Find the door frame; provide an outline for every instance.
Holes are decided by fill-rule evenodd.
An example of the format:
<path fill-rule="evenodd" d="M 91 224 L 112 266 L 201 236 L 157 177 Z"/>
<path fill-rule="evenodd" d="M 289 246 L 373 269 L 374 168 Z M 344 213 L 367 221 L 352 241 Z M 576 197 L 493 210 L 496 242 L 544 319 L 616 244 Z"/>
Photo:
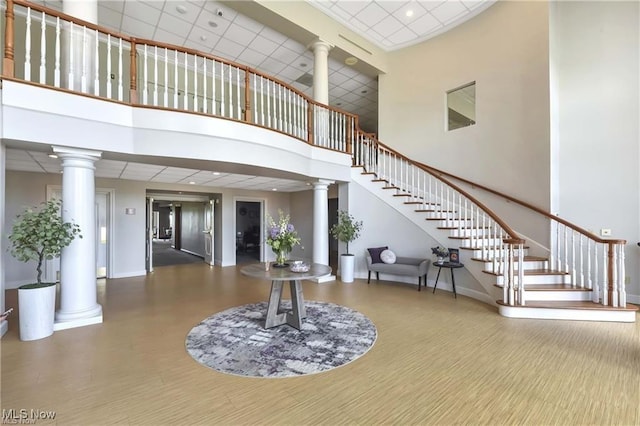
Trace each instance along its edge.
<path fill-rule="evenodd" d="M 238 202 L 254 202 L 259 203 L 260 207 L 260 241 L 264 242 L 266 237 L 265 228 L 265 216 L 266 200 L 265 198 L 253 197 L 235 196 L 233 199 L 233 224 L 234 260 L 234 264 L 237 264 L 235 244 L 236 240 L 237 226 L 236 215 Z M 260 244 L 260 262 L 264 262 L 266 258 L 266 244 Z"/>

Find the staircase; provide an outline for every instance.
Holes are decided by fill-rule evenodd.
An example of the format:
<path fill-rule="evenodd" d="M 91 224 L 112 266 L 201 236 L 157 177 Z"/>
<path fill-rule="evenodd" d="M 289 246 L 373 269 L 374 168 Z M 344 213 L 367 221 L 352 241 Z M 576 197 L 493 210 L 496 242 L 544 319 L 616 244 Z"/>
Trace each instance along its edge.
<path fill-rule="evenodd" d="M 530 247 L 522 243 L 518 250 L 502 242 L 510 237 L 482 212 L 471 207 L 469 198 L 453 194 L 432 180 L 434 176 L 416 178 L 415 165 L 412 170 L 404 170 L 396 176 L 389 176 L 383 171 L 367 171 L 367 167 L 353 167 L 352 178 L 419 226 L 438 241 L 449 241 L 445 246 L 458 246 L 460 250 L 460 259 L 471 274 L 483 287 L 496 305 L 500 314 L 507 317 L 520 318 L 629 322 L 635 322 L 638 307 L 633 305 L 613 306 L 602 303 L 603 297 L 607 298 L 607 291 L 601 283 L 585 282 L 584 272 L 586 265 L 584 254 L 579 264 L 579 274 L 572 268 L 564 270 L 553 266 L 563 265 L 566 259 L 552 260 L 548 255 L 530 254 Z M 603 272 L 603 264 L 593 277 L 599 277 Z M 379 162 L 383 153 L 379 151 L 376 156 Z M 402 162 L 401 169 L 411 163 Z M 604 252 L 589 254 L 591 258 Z M 560 249 L 569 250 L 568 244 Z M 424 178 L 423 184 L 415 182 Z M 578 251 L 571 253 L 575 258 Z M 511 250 L 511 260 L 507 261 Z"/>

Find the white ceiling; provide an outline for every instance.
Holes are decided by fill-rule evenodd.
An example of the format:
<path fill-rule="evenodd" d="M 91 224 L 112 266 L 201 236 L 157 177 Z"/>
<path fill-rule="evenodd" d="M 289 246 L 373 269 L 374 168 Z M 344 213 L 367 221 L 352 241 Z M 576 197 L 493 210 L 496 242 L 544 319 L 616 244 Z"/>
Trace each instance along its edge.
<path fill-rule="evenodd" d="M 364 37 L 381 48 L 388 51 L 408 46 L 426 40 L 444 32 L 472 18 L 493 4 L 496 0 L 372 0 L 306 0 L 312 5 L 331 17 Z"/>
<path fill-rule="evenodd" d="M 305 73 L 313 74 L 313 54 L 303 44 L 232 9 L 224 4 L 208 0 L 98 0 L 98 21 L 100 25 L 130 36 L 160 41 L 205 52 L 252 67 L 287 83 L 312 97 L 312 88 L 295 81 Z M 444 1 L 404 0 L 307 0 L 315 7 L 386 50 L 391 50 L 419 42 L 436 35 L 474 16 L 491 5 L 496 0 L 448 0 Z M 129 179 L 163 183 L 194 183 L 198 185 L 261 190 L 298 191 L 306 188 L 307 182 L 250 175 L 222 173 L 214 176 L 211 171 L 110 160 L 100 160 L 97 164 L 96 177 Z M 377 132 L 377 114 L 378 90 L 377 77 L 362 73 L 329 56 L 329 104 L 360 116 L 360 126 L 367 132 Z M 8 149 L 6 165 L 7 170 L 60 173 L 60 160 L 48 158 L 47 153 Z M 40 4 L 62 12 L 62 0 L 40 0 Z M 413 16 L 407 16 L 407 10 L 413 10 Z"/>

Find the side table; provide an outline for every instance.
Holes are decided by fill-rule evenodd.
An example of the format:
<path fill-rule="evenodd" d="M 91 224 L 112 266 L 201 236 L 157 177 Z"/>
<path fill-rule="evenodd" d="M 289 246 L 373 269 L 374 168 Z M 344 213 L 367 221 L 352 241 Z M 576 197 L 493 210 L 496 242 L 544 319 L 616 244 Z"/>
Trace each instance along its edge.
<path fill-rule="evenodd" d="M 464 267 L 464 264 L 456 262 L 457 263 L 448 262 L 444 262 L 440 264 L 434 262 L 434 266 L 440 267 L 439 268 L 437 276 L 434 286 L 433 293 L 435 292 L 440 274 L 442 268 L 447 268 L 451 270 L 451 275 L 454 297 L 457 298 L 456 288 L 455 286 L 454 269 L 456 269 Z"/>

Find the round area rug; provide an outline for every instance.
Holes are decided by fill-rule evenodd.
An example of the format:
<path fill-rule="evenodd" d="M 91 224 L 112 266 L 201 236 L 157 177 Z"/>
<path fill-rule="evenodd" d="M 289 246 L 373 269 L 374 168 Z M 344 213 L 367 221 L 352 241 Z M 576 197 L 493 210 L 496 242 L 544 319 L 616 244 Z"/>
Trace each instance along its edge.
<path fill-rule="evenodd" d="M 242 376 L 268 378 L 297 376 L 322 372 L 347 364 L 365 354 L 373 345 L 377 337 L 376 327 L 365 315 L 346 307 L 326 302 L 305 301 L 307 316 L 300 331 L 286 324 L 267 329 L 263 329 L 267 307 L 267 302 L 239 306 L 212 315 L 193 328 L 187 336 L 185 345 L 189 354 L 198 362 L 220 372 Z M 282 301 L 282 310 L 291 310 L 291 301 Z"/>

